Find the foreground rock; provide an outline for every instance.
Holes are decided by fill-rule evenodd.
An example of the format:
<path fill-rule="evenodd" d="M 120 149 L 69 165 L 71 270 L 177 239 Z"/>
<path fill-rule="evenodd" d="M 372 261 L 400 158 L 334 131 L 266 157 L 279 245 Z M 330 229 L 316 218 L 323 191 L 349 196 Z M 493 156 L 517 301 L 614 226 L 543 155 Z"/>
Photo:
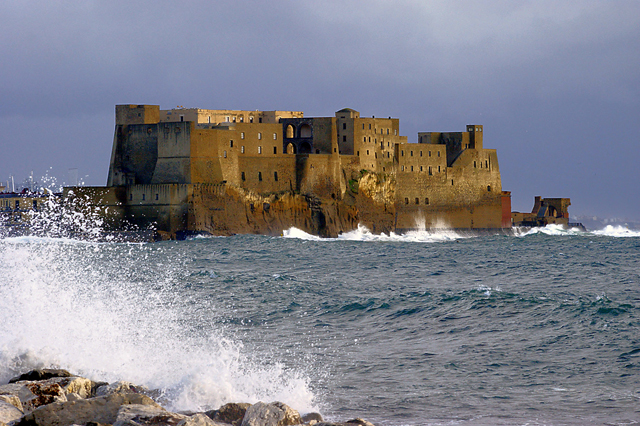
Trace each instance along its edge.
<path fill-rule="evenodd" d="M 313 426 L 374 426 L 369 422 L 357 418 L 343 423 L 324 422 L 320 413 L 309 413 L 301 416 L 299 412 L 280 402 L 250 404 L 246 403 L 228 403 L 218 409 L 200 413 L 174 413 L 166 410 L 150 397 L 154 393 L 145 387 L 122 381 L 113 383 L 94 382 L 85 378 L 74 376 L 65 370 L 35 370 L 12 379 L 11 383 L 0 386 L 0 426 L 68 426 L 75 425 L 98 426 L 288 426 L 296 425 Z"/>

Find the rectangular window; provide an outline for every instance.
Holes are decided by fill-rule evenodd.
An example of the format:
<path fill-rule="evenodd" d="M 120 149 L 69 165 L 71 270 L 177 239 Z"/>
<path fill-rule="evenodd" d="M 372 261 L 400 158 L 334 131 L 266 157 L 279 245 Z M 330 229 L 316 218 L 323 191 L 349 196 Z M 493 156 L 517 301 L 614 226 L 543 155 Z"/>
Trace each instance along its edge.
<path fill-rule="evenodd" d="M 258 154 L 261 154 L 262 152 L 262 146 L 259 146 L 258 149 Z"/>
<path fill-rule="evenodd" d="M 415 204 L 418 205 L 419 205 L 419 198 L 416 197 L 415 200 Z"/>
<path fill-rule="evenodd" d="M 438 155 L 436 156 L 440 157 L 440 151 L 438 151 Z"/>
<path fill-rule="evenodd" d="M 423 166 L 420 166 L 420 170 L 422 173 L 423 169 Z"/>
<path fill-rule="evenodd" d="M 387 135 L 389 135 L 389 130 L 387 127 Z"/>
<path fill-rule="evenodd" d="M 234 141 L 232 140 L 230 140 L 230 146 L 232 149 Z"/>
<path fill-rule="evenodd" d="M 273 140 L 277 140 L 277 133 L 273 133 Z"/>
<path fill-rule="evenodd" d="M 224 158 L 227 158 L 227 152 L 228 151 L 224 150 L 223 155 Z"/>
<path fill-rule="evenodd" d="M 409 204 L 409 199 L 407 198 L 405 198 L 405 204 L 409 205 L 407 204 Z"/>
<path fill-rule="evenodd" d="M 262 181 L 262 176 L 261 172 L 258 172 L 258 180 L 261 181 Z"/>
<path fill-rule="evenodd" d="M 274 179 L 277 183 L 278 179 L 278 175 L 277 172 L 278 171 L 274 172 Z"/>
<path fill-rule="evenodd" d="M 258 140 L 261 140 L 262 138 L 262 134 L 260 131 L 258 134 Z"/>
<path fill-rule="evenodd" d="M 411 170 L 413 173 L 414 169 L 414 166 L 411 166 Z"/>
<path fill-rule="evenodd" d="M 413 154 L 413 151 L 410 151 L 410 155 L 412 158 Z"/>
<path fill-rule="evenodd" d="M 363 131 L 365 129 L 365 125 L 363 122 L 362 127 Z"/>
<path fill-rule="evenodd" d="M 262 123 L 262 117 L 259 117 L 259 123 Z"/>
<path fill-rule="evenodd" d="M 364 143 L 366 143 L 366 137 L 364 137 L 363 140 Z"/>
<path fill-rule="evenodd" d="M 425 198 L 425 205 L 429 205 L 429 198 Z"/>
<path fill-rule="evenodd" d="M 346 129 L 346 123 L 343 123 L 343 130 Z"/>
<path fill-rule="evenodd" d="M 156 201 L 159 200 L 159 194 L 157 194 L 156 193 L 155 198 Z"/>
<path fill-rule="evenodd" d="M 273 154 L 277 154 L 277 148 L 275 145 L 273 148 Z"/>
<path fill-rule="evenodd" d="M 242 181 L 245 181 L 246 180 L 245 176 L 245 172 L 241 172 L 241 177 Z"/>
<path fill-rule="evenodd" d="M 405 151 L 401 150 L 401 156 L 404 156 L 404 152 Z"/>
<path fill-rule="evenodd" d="M 242 146 L 241 149 L 241 153 L 244 153 L 245 151 L 245 146 Z"/>
<path fill-rule="evenodd" d="M 428 171 L 429 175 L 432 175 L 432 170 L 430 165 Z"/>
<path fill-rule="evenodd" d="M 144 201 L 146 197 L 146 194 L 142 194 L 142 200 Z"/>
<path fill-rule="evenodd" d="M 347 139 L 345 135 L 343 135 L 343 142 L 346 142 Z"/>
<path fill-rule="evenodd" d="M 421 150 L 420 152 L 420 157 L 424 156 L 423 155 L 423 153 Z"/>
<path fill-rule="evenodd" d="M 241 132 L 241 139 L 245 139 L 245 133 L 243 132 Z"/>
<path fill-rule="evenodd" d="M 369 124 L 369 130 L 371 130 L 371 124 Z"/>

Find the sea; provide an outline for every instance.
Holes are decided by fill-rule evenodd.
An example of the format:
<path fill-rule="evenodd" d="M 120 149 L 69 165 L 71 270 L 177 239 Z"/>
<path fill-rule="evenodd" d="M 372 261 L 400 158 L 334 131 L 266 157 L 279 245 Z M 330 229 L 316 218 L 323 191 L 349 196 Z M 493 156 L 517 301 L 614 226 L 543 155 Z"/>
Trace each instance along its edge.
<path fill-rule="evenodd" d="M 0 382 L 37 367 L 56 367 L 98 381 L 124 380 L 153 389 L 164 406 L 175 411 L 206 411 L 230 402 L 282 401 L 302 413 L 320 412 L 329 422 L 363 418 L 377 425 L 628 425 L 640 423 L 640 232 L 622 227 L 590 231 L 552 227 L 516 230 L 512 235 L 472 235 L 446 230 L 421 230 L 399 235 L 374 235 L 363 227 L 334 239 L 322 239 L 293 228 L 279 236 L 241 235 L 149 243 L 100 242 L 48 236 L 0 238 Z"/>

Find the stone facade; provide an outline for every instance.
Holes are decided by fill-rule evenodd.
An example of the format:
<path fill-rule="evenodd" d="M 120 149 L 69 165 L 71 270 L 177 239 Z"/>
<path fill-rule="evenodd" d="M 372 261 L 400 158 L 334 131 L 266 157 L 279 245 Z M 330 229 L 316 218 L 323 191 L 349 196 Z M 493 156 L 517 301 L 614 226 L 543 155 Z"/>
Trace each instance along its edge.
<path fill-rule="evenodd" d="M 510 218 L 503 213 L 510 208 L 510 195 L 502 190 L 496 150 L 483 148 L 483 127 L 470 124 L 463 133 L 420 132 L 417 143 L 407 143 L 407 136 L 399 136 L 399 119 L 393 118 L 361 117 L 357 111 L 345 109 L 336 112 L 334 117 L 304 117 L 301 111 L 252 111 L 185 109 L 161 110 L 155 105 L 117 105 L 116 126 L 107 186 L 113 189 L 122 218 L 141 225 L 154 223 L 159 230 L 172 234 L 198 232 L 225 234 L 243 232 L 278 233 L 292 225 L 327 237 L 351 229 L 362 223 L 379 233 L 420 228 L 501 229 L 510 226 Z"/>

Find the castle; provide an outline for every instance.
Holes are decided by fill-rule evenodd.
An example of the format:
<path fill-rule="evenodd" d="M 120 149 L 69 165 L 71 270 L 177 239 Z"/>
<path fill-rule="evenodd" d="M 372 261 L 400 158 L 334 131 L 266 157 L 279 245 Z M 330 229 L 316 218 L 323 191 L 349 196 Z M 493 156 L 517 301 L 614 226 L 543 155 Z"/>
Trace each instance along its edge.
<path fill-rule="evenodd" d="M 116 222 L 124 220 L 143 226 L 154 224 L 158 231 L 172 237 L 199 232 L 215 234 L 252 233 L 278 234 L 289 227 L 294 226 L 318 235 L 331 236 L 354 229 L 360 223 L 377 232 L 398 232 L 419 228 L 447 227 L 457 229 L 498 230 L 511 227 L 510 192 L 503 192 L 496 151 L 483 147 L 483 126 L 469 124 L 463 132 L 420 132 L 415 144 L 399 134 L 399 119 L 393 118 L 361 117 L 359 112 L 347 108 L 337 111 L 333 117 L 305 117 L 300 111 L 252 111 L 181 108 L 162 110 L 157 105 L 117 105 L 115 130 L 107 186 L 75 190 L 92 196 L 98 204 L 110 207 Z"/>

